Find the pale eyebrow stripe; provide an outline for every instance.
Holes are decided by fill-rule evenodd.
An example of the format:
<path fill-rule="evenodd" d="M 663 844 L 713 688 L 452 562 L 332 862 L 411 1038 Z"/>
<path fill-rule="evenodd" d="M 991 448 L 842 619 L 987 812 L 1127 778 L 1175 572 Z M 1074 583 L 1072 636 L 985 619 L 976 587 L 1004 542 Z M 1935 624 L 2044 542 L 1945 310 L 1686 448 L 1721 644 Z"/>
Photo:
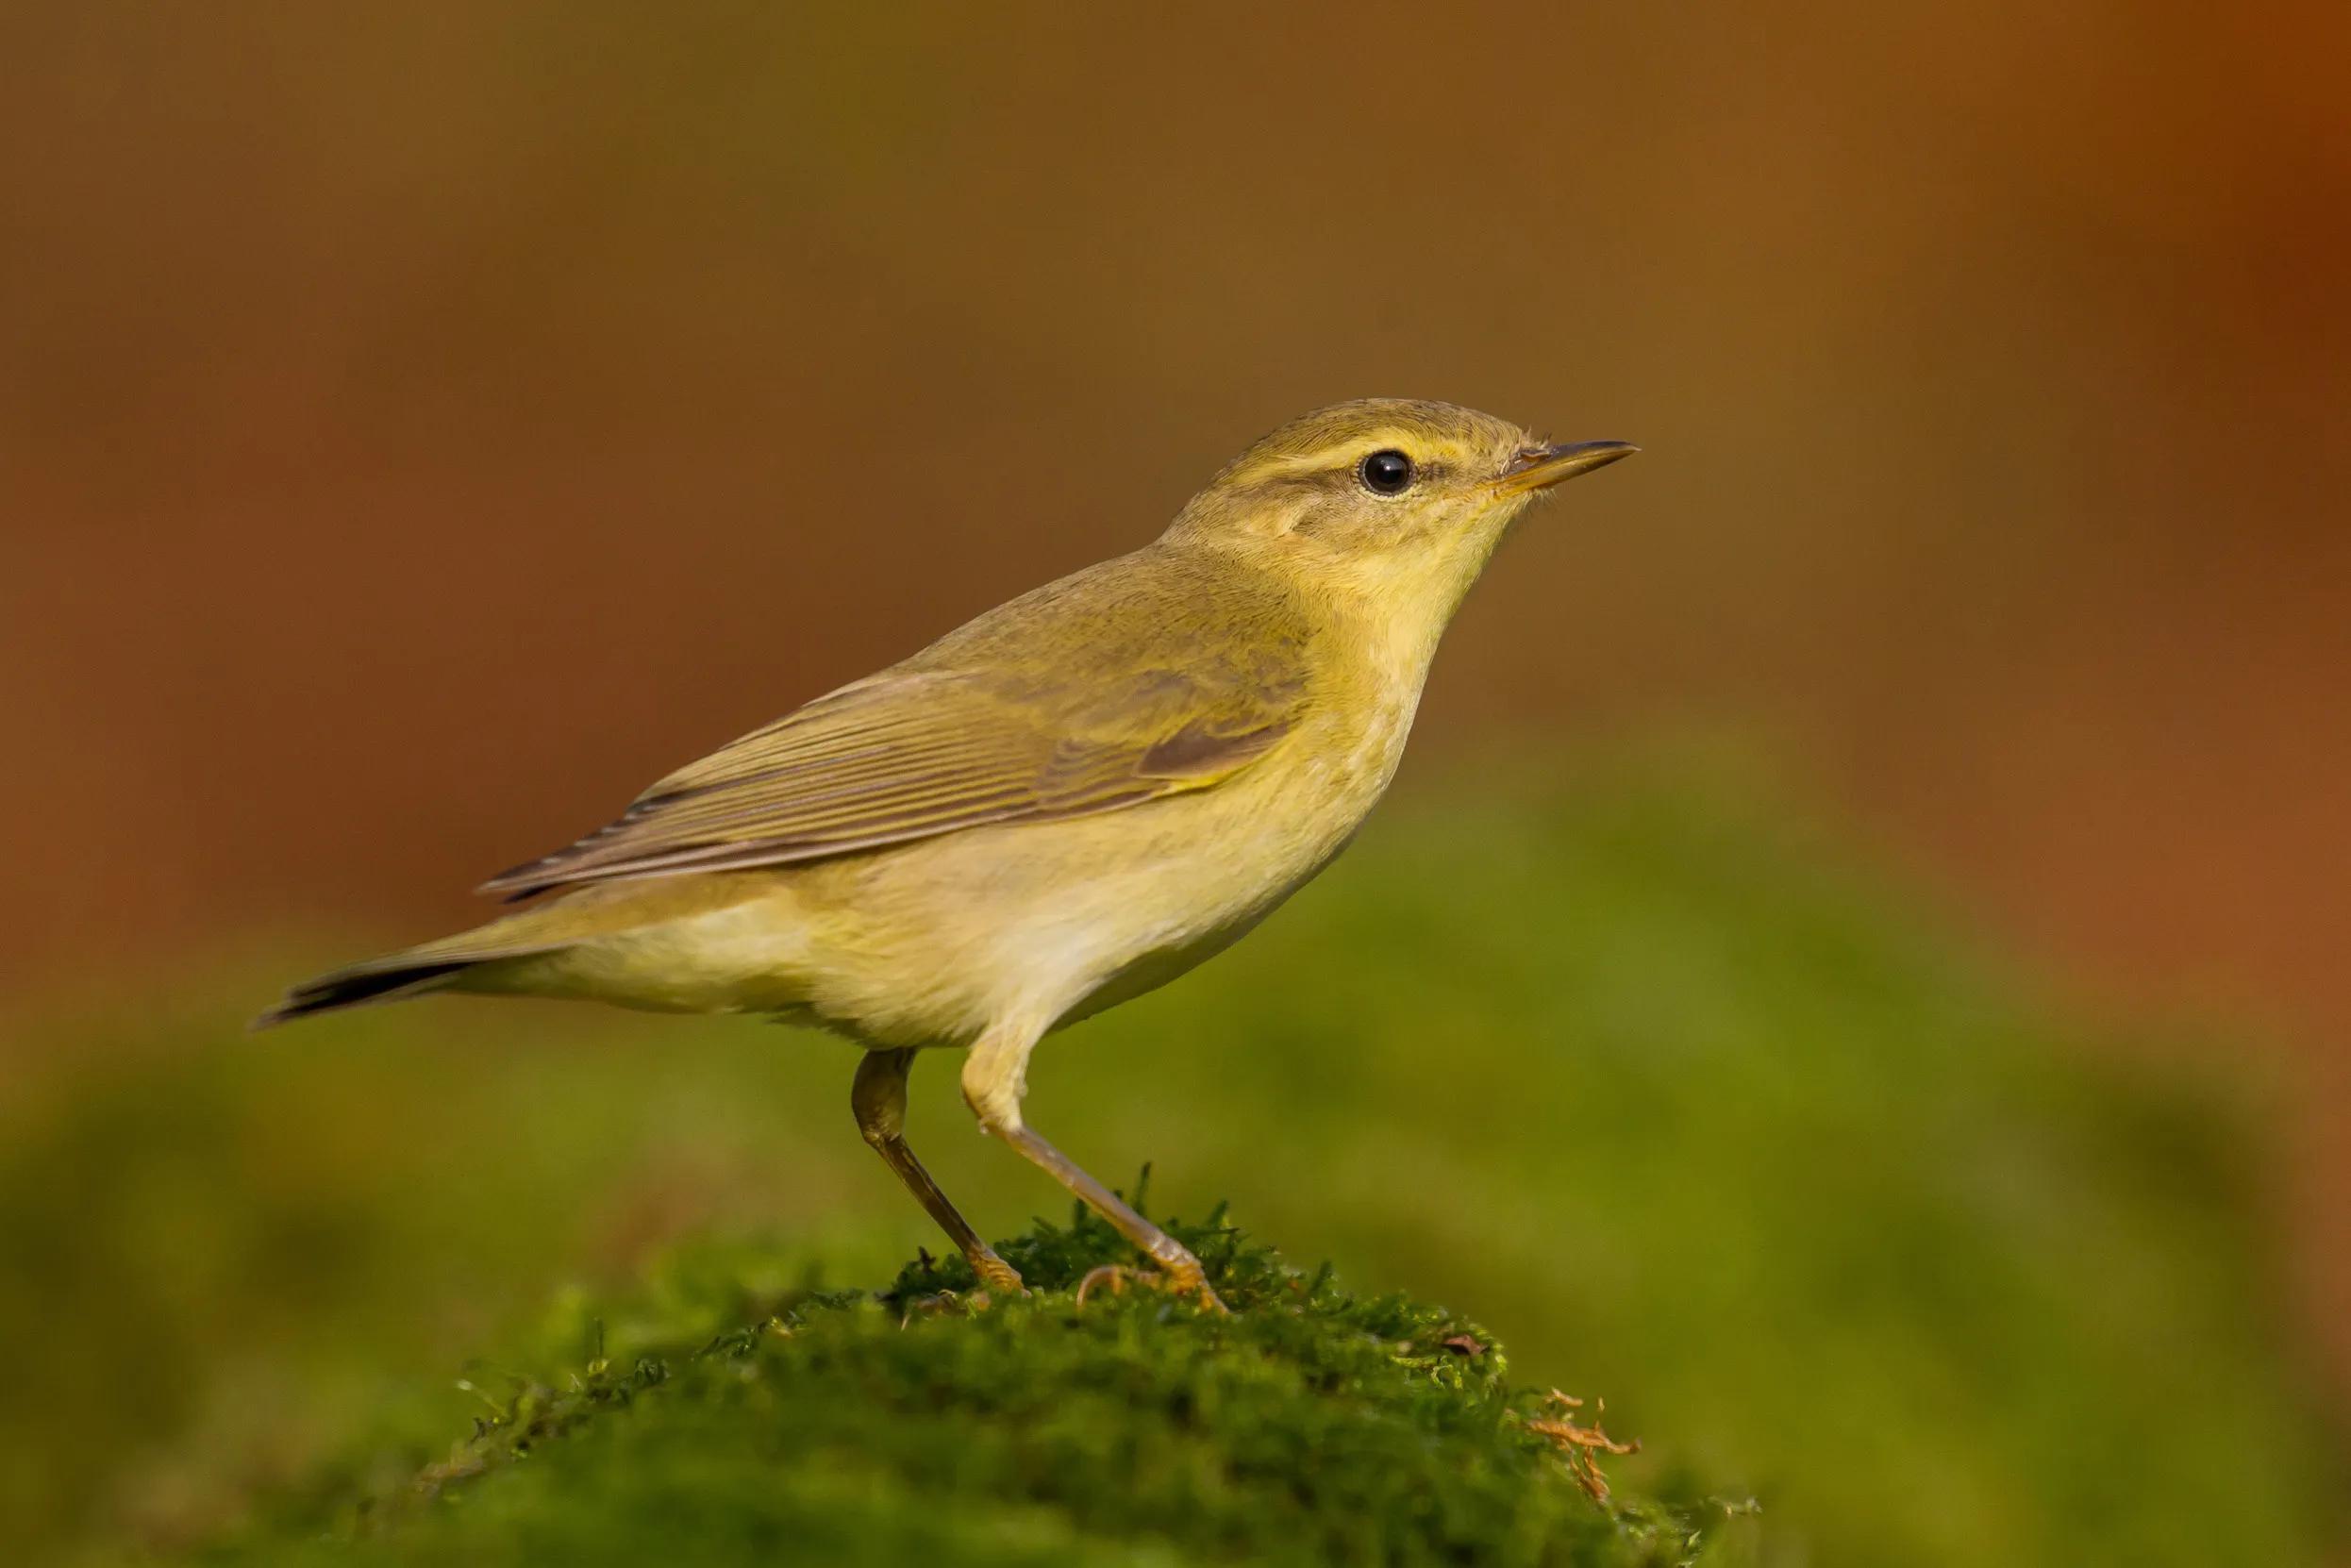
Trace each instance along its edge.
<path fill-rule="evenodd" d="M 1367 453 L 1393 446 L 1411 455 L 1422 438 L 1415 433 L 1395 426 L 1365 431 L 1307 451 L 1274 454 L 1226 475 L 1227 480 L 1283 482 L 1308 475 L 1320 477 L 1335 471 L 1351 471 L 1355 463 Z M 1416 456 L 1415 463 L 1433 471 L 1442 465 L 1422 462 Z"/>

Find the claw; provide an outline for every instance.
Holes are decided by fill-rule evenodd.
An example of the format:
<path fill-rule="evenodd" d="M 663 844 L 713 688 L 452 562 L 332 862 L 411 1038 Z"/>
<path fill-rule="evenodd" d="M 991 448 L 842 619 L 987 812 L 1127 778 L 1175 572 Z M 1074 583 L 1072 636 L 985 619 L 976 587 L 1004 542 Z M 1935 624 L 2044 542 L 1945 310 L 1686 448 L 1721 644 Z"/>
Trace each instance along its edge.
<path fill-rule="evenodd" d="M 1195 1271 L 1154 1273 L 1140 1271 L 1122 1264 L 1104 1264 L 1093 1269 L 1081 1278 L 1075 1293 L 1075 1305 L 1082 1309 L 1092 1293 L 1098 1288 L 1108 1290 L 1112 1295 L 1123 1294 L 1129 1280 L 1143 1283 L 1176 1296 L 1192 1298 L 1201 1310 L 1229 1317 L 1230 1313 L 1204 1275 Z"/>

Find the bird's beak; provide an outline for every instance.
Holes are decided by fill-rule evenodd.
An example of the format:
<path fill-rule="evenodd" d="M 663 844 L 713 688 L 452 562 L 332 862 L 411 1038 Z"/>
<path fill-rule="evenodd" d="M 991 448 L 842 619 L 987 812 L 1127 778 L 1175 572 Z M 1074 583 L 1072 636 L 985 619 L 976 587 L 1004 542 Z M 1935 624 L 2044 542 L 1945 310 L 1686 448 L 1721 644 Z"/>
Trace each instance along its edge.
<path fill-rule="evenodd" d="M 1518 495 L 1546 489 L 1564 480 L 1609 464 L 1641 450 L 1636 446 L 1617 440 L 1537 445 L 1521 451 L 1494 482 L 1495 489 L 1504 495 Z"/>

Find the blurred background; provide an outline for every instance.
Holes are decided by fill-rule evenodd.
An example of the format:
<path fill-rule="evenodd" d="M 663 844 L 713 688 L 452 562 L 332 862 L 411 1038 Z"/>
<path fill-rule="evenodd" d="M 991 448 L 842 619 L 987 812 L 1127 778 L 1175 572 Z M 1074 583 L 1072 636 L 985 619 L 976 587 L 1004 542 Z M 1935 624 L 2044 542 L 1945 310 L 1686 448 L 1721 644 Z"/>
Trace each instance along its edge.
<path fill-rule="evenodd" d="M 2351 8 L 2266 0 L 2230 14 L 2163 3 L 1209 8 L 1147 22 L 1066 9 L 495 5 L 180 8 L 0 4 L 0 816 L 17 825 L 0 934 L 0 1242 L 19 1251 L 0 1319 L 43 1347 L 18 1414 L 15 1515 L 37 1541 L 193 1542 L 347 1444 L 553 1291 L 710 1225 L 757 1226 L 873 1278 L 924 1232 L 850 1133 L 840 1048 L 742 1027 L 437 1004 L 243 1044 L 235 1026 L 295 973 L 473 918 L 465 888 L 600 821 L 667 768 L 1053 575 L 1145 541 L 1227 456 L 1305 408 L 1366 393 L 1443 398 L 1645 455 L 1570 491 L 1515 538 L 1447 641 L 1391 823 L 1243 954 L 1048 1055 L 1038 1094 L 1104 1173 L 1149 1156 L 1175 1208 L 1222 1197 L 1289 1251 L 1486 1316 L 1542 1381 L 1589 1374 L 1659 1448 L 1765 1498 L 1779 1560 L 2085 1560 L 2144 1527 L 2139 1560 L 2343 1560 L 2334 1403 L 2351 1390 Z M 1922 1261 L 1923 1219 L 1831 1188 L 1785 1213 L 1740 1207 L 1813 1159 L 1809 1083 L 1971 1241 Z M 1521 1070 L 1469 1021 L 1543 1053 L 1526 1094 L 1559 1118 L 1506 1159 L 1486 1099 L 1357 1065 L 1363 1030 Z M 933 1071 L 934 1159 L 1006 1229 L 1047 1196 L 961 1136 Z M 1240 1126 L 1323 1151 L 1287 1176 L 1226 1133 L 1188 1153 L 1242 1063 L 1273 1076 Z M 2038 1246 L 2014 1309 L 2122 1359 L 2022 1349 L 1974 1284 Z M 1409 1195 L 1377 1173 L 1409 1111 L 1421 1165 L 1501 1209 Z M 1501 957 L 1485 1000 L 1434 1002 L 1462 932 Z M 1411 911 L 1428 868 L 1469 879 L 1452 924 Z M 1852 1311 L 1906 1347 L 1847 1365 L 1791 1347 L 1859 1345 Z M 1581 1150 L 1655 1160 L 1646 1209 Z M 2197 1476 L 2209 1416 L 2254 1471 Z M 1797 1362 L 1801 1388 L 1742 1383 L 1756 1359 Z M 1392 980 L 1370 1010 L 1360 956 L 1388 949 Z M 1783 1268 L 1818 1287 L 1760 1309 Z"/>

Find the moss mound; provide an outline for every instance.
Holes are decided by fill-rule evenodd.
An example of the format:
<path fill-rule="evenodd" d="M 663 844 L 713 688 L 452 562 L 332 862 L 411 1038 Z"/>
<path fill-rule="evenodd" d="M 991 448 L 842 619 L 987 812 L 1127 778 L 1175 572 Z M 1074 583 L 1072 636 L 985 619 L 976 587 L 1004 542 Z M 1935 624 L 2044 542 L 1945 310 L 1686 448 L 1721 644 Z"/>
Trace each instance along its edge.
<path fill-rule="evenodd" d="M 1077 1297 L 1075 1288 L 1094 1265 L 1129 1257 L 1118 1236 L 1082 1212 L 1066 1229 L 1043 1223 L 1001 1248 L 1033 1284 L 1027 1298 L 989 1301 L 960 1260 L 919 1259 L 882 1293 L 775 1291 L 755 1253 L 705 1250 L 672 1260 L 635 1300 L 568 1306 L 548 1338 L 581 1344 L 585 1360 L 558 1375 L 476 1375 L 490 1409 L 445 1460 L 361 1501 L 318 1502 L 220 1555 L 229 1562 L 896 1562 L 939 1564 L 1262 1562 L 1657 1564 L 1690 1561 L 1721 1509 L 1682 1489 L 1637 1501 L 1612 1493 L 1595 1462 L 1601 1433 L 1556 1396 L 1510 1386 L 1505 1354 L 1478 1326 L 1397 1295 L 1360 1299 L 1294 1269 L 1221 1221 L 1172 1226 L 1205 1260 L 1234 1315 L 1212 1316 L 1143 1287 Z"/>

